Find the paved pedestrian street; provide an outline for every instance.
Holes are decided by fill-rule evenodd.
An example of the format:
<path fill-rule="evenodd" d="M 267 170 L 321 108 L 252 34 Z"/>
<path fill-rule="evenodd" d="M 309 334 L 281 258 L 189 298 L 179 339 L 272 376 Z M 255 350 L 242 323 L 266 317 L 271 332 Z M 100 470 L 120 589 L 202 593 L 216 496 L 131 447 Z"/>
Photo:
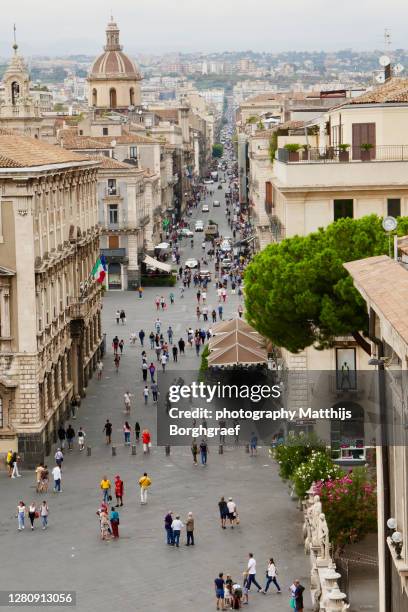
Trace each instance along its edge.
<path fill-rule="evenodd" d="M 49 503 L 49 529 L 43 532 L 38 520 L 33 533 L 26 524 L 25 531 L 17 531 L 16 507 L 19 501 L 40 503 L 43 498 L 35 493 L 35 472 L 23 472 L 22 478 L 10 480 L 3 471 L 0 475 L 0 506 L 1 590 L 35 589 L 72 590 L 77 592 L 77 609 L 84 612 L 97 610 L 101 612 L 154 609 L 165 612 L 215 609 L 214 579 L 221 570 L 241 584 L 250 551 L 257 560 L 257 579 L 263 586 L 268 558 L 274 557 L 283 594 L 278 596 L 272 584 L 267 595 L 258 594 L 252 585 L 249 601 L 252 610 L 280 612 L 289 608 L 288 589 L 294 578 L 299 578 L 307 590 L 309 567 L 303 549 L 301 534 L 302 516 L 278 475 L 277 467 L 269 457 L 267 448 L 260 448 L 257 457 L 250 457 L 243 447 L 227 446 L 223 455 L 218 454 L 217 447 L 211 446 L 207 466 L 194 466 L 189 446 L 173 448 L 167 457 L 163 447 L 155 446 L 156 410 L 151 398 L 144 406 L 140 342 L 130 346 L 129 335 L 143 328 L 146 332 L 145 347 L 149 361 L 155 361 L 155 354 L 149 347 L 148 336 L 156 320 L 155 297 L 163 294 L 168 302 L 170 288 L 147 288 L 140 300 L 136 292 L 109 292 L 105 295 L 103 314 L 107 348 L 102 380 L 92 379 L 76 420 L 71 422 L 76 432 L 81 425 L 86 433 L 86 446 L 91 447 L 91 456 L 79 451 L 76 438 L 73 452 L 65 453 L 61 494 L 50 492 L 44 497 Z M 102 498 L 99 484 L 104 474 L 113 482 L 118 473 L 125 483 L 124 507 L 120 509 L 120 540 L 101 541 L 97 512 Z M 180 300 L 178 286 L 174 290 L 176 302 L 159 314 L 164 335 L 170 323 L 174 329 L 174 341 L 186 336 L 186 327 L 198 327 L 196 316 L 196 291 L 192 285 Z M 195 523 L 195 546 L 186 547 L 183 529 L 180 548 L 167 546 L 163 518 L 169 510 L 179 515 L 184 524 L 189 511 L 193 512 Z M 122 429 L 125 420 L 134 428 L 136 420 L 152 433 L 152 452 L 145 457 L 138 443 L 136 457 L 124 445 Z M 221 530 L 217 503 L 221 496 L 233 498 L 237 504 L 241 525 Z M 168 367 L 178 371 L 198 369 L 200 362 L 193 349 L 186 344 L 186 352 L 175 365 L 171 359 Z M 124 339 L 125 346 L 118 373 L 114 372 L 112 339 L 115 334 Z M 141 505 L 138 480 L 146 470 L 152 480 L 146 505 Z M 224 319 L 236 315 L 239 297 L 230 294 L 224 307 Z M 192 255 L 200 256 L 201 240 L 195 233 L 195 248 L 183 244 L 182 259 Z M 112 442 L 117 456 L 105 442 L 103 426 L 108 417 L 113 425 Z M 217 212 L 221 233 L 229 234 L 223 205 Z M 124 413 L 123 393 L 130 390 L 132 404 L 130 418 Z M 209 312 L 218 303 L 215 289 L 212 285 L 208 291 Z M 126 325 L 116 325 L 115 311 L 123 308 L 126 313 Z M 48 459 L 48 467 L 52 470 L 55 447 Z"/>

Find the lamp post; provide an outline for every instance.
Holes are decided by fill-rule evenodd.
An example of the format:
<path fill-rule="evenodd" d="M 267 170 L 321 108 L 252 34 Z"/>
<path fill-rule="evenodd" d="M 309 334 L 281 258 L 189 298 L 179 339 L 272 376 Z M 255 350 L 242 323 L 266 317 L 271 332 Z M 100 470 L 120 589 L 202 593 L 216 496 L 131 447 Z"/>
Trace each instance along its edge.
<path fill-rule="evenodd" d="M 403 543 L 403 537 L 401 533 L 397 529 L 397 522 L 395 518 L 392 517 L 387 520 L 387 527 L 393 532 L 390 537 L 391 543 L 395 550 L 397 560 L 401 560 L 401 555 Z"/>

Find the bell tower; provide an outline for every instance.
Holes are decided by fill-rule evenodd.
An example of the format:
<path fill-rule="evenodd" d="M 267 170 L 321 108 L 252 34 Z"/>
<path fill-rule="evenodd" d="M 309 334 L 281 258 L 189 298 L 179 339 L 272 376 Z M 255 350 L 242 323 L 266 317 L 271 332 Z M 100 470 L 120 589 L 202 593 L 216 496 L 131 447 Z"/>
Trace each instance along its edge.
<path fill-rule="evenodd" d="M 23 133 L 28 136 L 39 137 L 39 123 L 41 119 L 39 107 L 34 101 L 30 93 L 30 77 L 27 67 L 23 58 L 18 52 L 18 46 L 16 40 L 16 30 L 14 25 L 14 32 L 13 55 L 8 67 L 5 72 L 3 78 L 5 93 L 3 102 L 0 106 L 0 126 L 16 130 Z"/>

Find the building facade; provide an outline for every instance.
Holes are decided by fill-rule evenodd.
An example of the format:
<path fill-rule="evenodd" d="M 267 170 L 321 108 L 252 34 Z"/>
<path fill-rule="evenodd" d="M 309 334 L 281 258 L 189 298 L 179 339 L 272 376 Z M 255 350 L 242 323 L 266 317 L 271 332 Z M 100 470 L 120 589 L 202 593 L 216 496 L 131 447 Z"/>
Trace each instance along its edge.
<path fill-rule="evenodd" d="M 378 371 L 378 386 L 384 388 L 384 393 L 380 394 L 380 412 L 383 416 L 381 438 L 377 442 L 376 455 L 377 469 L 378 524 L 379 594 L 379 612 L 402 612 L 408 609 L 408 478 L 408 438 L 406 422 L 406 411 L 408 387 L 408 330 L 406 324 L 408 297 L 408 271 L 406 267 L 384 255 L 343 264 L 353 278 L 354 285 L 366 302 L 370 323 L 370 337 L 375 365 L 370 368 Z"/>
<path fill-rule="evenodd" d="M 31 139 L 1 132 L 0 137 L 0 362 L 0 453 L 5 454 L 9 449 L 17 450 L 26 466 L 31 467 L 49 453 L 59 425 L 69 414 L 71 397 L 84 395 L 88 380 L 92 375 L 101 346 L 101 289 L 91 280 L 90 273 L 99 253 L 99 237 L 97 199 L 97 162 L 69 151 Z"/>

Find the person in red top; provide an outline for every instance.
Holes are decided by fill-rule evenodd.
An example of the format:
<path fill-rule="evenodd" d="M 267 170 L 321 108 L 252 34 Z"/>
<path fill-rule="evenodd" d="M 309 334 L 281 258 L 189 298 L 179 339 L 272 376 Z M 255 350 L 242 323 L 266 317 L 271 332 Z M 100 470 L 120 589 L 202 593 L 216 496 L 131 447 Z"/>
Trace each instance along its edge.
<path fill-rule="evenodd" d="M 116 475 L 115 480 L 115 494 L 116 498 L 117 506 L 123 506 L 123 502 L 124 484 L 119 475 Z"/>
<path fill-rule="evenodd" d="M 144 454 L 148 453 L 150 451 L 151 443 L 151 439 L 150 432 L 146 429 L 144 429 L 142 433 L 142 437 L 143 449 Z"/>

